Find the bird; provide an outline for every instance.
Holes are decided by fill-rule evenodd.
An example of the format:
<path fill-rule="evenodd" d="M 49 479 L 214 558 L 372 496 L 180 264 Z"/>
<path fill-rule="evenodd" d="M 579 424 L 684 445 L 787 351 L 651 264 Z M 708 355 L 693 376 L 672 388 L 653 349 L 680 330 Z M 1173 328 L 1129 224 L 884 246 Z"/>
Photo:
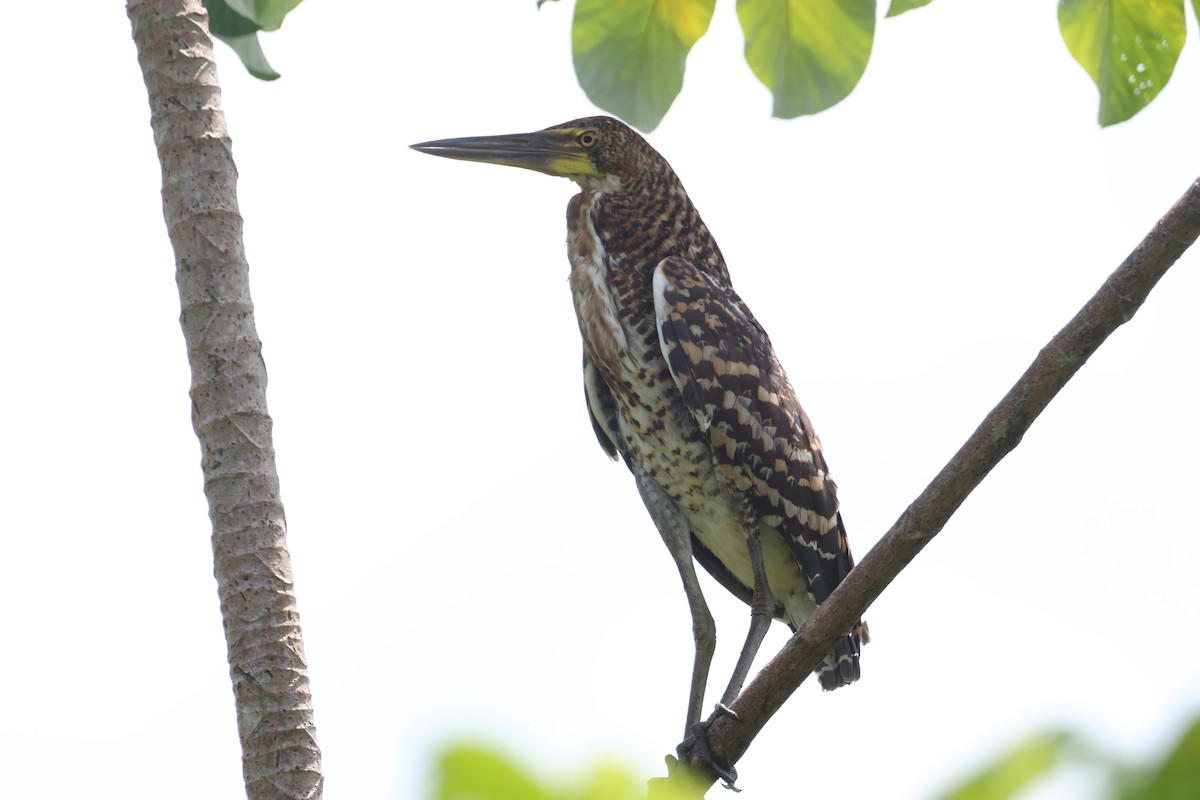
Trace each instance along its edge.
<path fill-rule="evenodd" d="M 571 180 L 580 187 L 567 206 L 569 285 L 582 340 L 584 393 L 591 426 L 603 451 L 626 465 L 680 575 L 691 615 L 695 648 L 684 735 L 686 743 L 706 724 L 701 719 L 710 665 L 716 645 L 716 627 L 694 569 L 697 561 L 720 585 L 751 606 L 751 625 L 733 674 L 709 723 L 738 696 L 772 619 L 797 629 L 854 566 L 834 484 L 819 440 L 763 328 L 733 288 L 724 256 L 670 164 L 641 135 L 615 118 L 594 115 L 529 133 L 443 139 L 411 145 L 417 151 L 447 158 L 523 168 Z M 870 640 L 867 625 L 860 619 L 818 667 L 820 686 L 831 691 L 860 679 L 860 646 Z"/>

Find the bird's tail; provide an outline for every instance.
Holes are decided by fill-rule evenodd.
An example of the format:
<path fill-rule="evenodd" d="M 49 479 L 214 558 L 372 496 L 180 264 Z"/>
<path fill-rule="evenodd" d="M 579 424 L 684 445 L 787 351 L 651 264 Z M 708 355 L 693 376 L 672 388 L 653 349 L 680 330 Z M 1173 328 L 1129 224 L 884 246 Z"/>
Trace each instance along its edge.
<path fill-rule="evenodd" d="M 860 620 L 851 631 L 825 660 L 818 669 L 821 687 L 825 690 L 830 691 L 857 681 L 860 677 L 860 647 L 870 641 L 869 630 L 865 621 Z"/>

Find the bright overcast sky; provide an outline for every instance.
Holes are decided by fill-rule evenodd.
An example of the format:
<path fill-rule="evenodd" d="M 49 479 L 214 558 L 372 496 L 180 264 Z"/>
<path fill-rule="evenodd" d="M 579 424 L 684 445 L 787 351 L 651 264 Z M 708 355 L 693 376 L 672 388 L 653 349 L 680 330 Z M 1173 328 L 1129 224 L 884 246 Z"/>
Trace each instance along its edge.
<path fill-rule="evenodd" d="M 573 185 L 530 172 L 434 159 L 406 147 L 436 137 L 526 131 L 594 112 L 572 75 L 568 2 L 348 3 L 308 0 L 265 45 L 282 81 L 254 82 L 223 46 L 217 53 L 237 162 L 257 318 L 271 379 L 269 398 L 329 796 L 359 800 L 420 798 L 434 751 L 451 736 L 482 736 L 547 775 L 568 775 L 605 755 L 657 775 L 682 723 L 693 645 L 677 574 L 626 473 L 597 448 L 583 407 L 578 336 L 566 284 L 564 209 Z M 1058 37 L 1053 3 L 939 3 L 879 26 L 872 64 L 850 100 L 817 117 L 780 122 L 743 60 L 733 1 L 720 0 L 710 33 L 694 48 L 681 97 L 651 141 L 672 162 L 722 246 L 738 289 L 767 328 L 826 447 L 855 553 L 865 554 L 1032 359 L 1200 172 L 1200 43 L 1189 41 L 1172 82 L 1144 114 L 1109 131 L 1097 128 L 1095 92 Z M 243 789 L 173 274 L 144 89 L 121 3 L 79 3 L 50 15 L 42 3 L 11 7 L 0 66 L 6 79 L 0 340 L 6 369 L 0 474 L 5 784 L 8 797 L 232 798 Z M 1104 346 L 932 544 L 873 606 L 861 683 L 829 695 L 806 682 L 739 763 L 745 800 L 799 797 L 928 799 L 986 756 L 1041 726 L 1071 725 L 1133 759 L 1156 750 L 1200 707 L 1200 653 L 1191 629 L 1200 602 L 1197 433 L 1200 254 L 1187 253 L 1133 321 Z M 747 608 L 706 582 L 721 635 L 712 691 L 722 686 L 748 624 Z M 763 646 L 765 659 L 786 637 L 780 626 Z"/>

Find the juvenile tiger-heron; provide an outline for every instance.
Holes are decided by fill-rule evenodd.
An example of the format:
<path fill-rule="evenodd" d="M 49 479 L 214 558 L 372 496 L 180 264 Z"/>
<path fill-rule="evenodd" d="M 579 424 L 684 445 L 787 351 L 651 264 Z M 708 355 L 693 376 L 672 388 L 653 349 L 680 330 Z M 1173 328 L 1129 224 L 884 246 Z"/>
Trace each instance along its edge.
<path fill-rule="evenodd" d="M 772 618 L 797 628 L 854 566 L 836 494 L 819 441 L 764 331 L 734 289 L 720 249 L 667 161 L 633 130 L 613 118 L 590 116 L 531 133 L 448 139 L 413 145 L 419 151 L 443 157 L 520 167 L 573 180 L 582 190 L 569 201 L 567 215 L 570 286 L 583 343 L 583 376 L 588 412 L 599 444 L 611 458 L 621 457 L 634 476 L 638 490 L 681 575 L 691 613 L 696 646 L 684 739 L 696 734 L 716 638 L 714 622 L 701 591 L 693 561 L 698 561 L 720 584 L 751 606 L 751 626 L 733 675 L 721 699 L 722 707 L 737 697 Z M 858 680 L 860 645 L 868 640 L 866 625 L 859 621 L 818 668 L 821 687 L 832 690 Z"/>

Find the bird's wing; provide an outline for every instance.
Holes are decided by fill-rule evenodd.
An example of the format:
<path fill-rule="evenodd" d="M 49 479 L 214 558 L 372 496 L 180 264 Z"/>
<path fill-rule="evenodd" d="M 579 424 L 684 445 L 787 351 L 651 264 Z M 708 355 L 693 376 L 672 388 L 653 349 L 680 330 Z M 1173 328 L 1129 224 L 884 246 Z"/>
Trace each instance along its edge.
<path fill-rule="evenodd" d="M 685 403 L 709 437 L 719 467 L 733 488 L 749 493 L 760 522 L 777 528 L 788 542 L 807 579 L 814 601 L 823 602 L 854 564 L 839 513 L 835 484 L 828 478 L 820 444 L 774 352 L 768 336 L 735 292 L 682 258 L 670 257 L 658 264 L 653 283 L 661 349 Z"/>
<path fill-rule="evenodd" d="M 591 424 L 598 441 L 608 456 L 615 460 L 620 452 L 628 465 L 628 458 L 621 444 L 616 413 L 616 405 L 610 390 L 596 366 L 590 362 L 585 354 L 583 360 L 585 399 L 586 398 Z"/>

